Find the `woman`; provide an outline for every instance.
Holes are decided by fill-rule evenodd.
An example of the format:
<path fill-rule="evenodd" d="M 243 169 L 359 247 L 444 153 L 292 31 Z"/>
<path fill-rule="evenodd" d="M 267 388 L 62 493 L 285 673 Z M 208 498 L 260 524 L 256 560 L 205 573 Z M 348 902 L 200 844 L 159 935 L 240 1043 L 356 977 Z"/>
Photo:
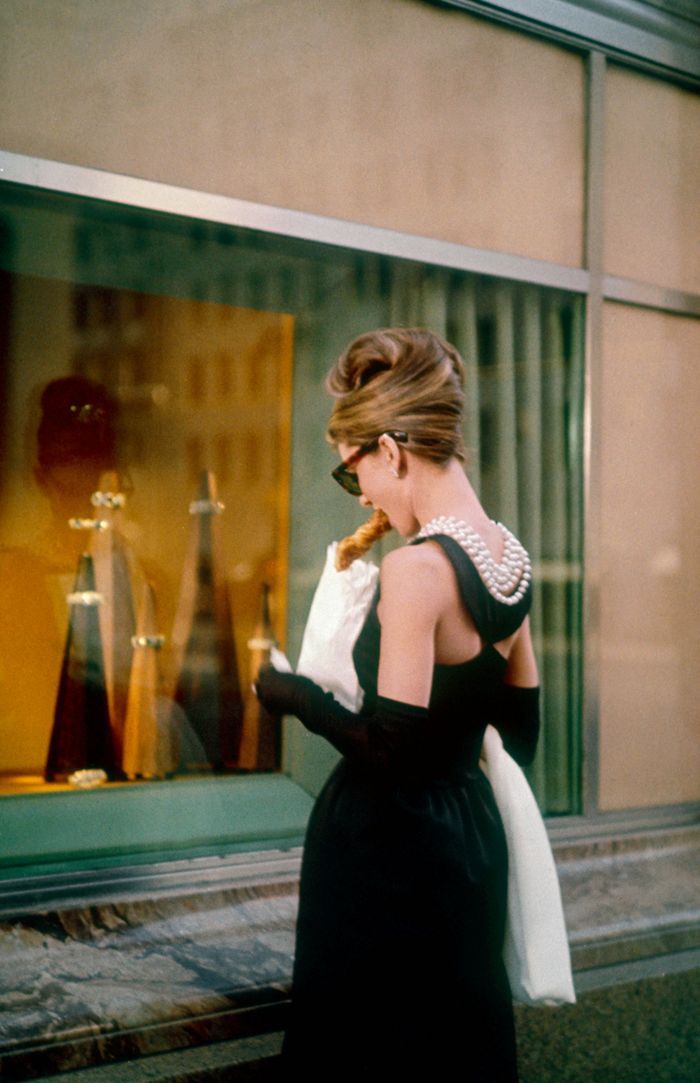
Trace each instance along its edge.
<path fill-rule="evenodd" d="M 369 534 L 380 533 L 387 522 L 410 542 L 382 560 L 379 591 L 355 647 L 354 660 L 364 695 L 363 713 L 354 716 L 307 678 L 264 670 L 258 694 L 271 711 L 296 715 L 310 730 L 326 737 L 344 754 L 316 802 L 307 833 L 301 881 L 292 1013 L 284 1050 L 291 1066 L 310 1078 L 371 1076 L 496 1081 L 517 1080 L 511 996 L 501 958 L 506 908 L 507 854 L 502 826 L 490 786 L 477 764 L 486 723 L 497 725 L 511 754 L 523 764 L 533 757 L 539 724 L 537 673 L 527 618 L 531 595 L 529 559 L 516 539 L 486 515 L 462 468 L 463 363 L 456 349 L 434 334 L 421 329 L 395 329 L 366 334 L 352 342 L 330 373 L 327 386 L 337 398 L 327 434 L 343 459 L 333 476 L 375 514 Z"/>

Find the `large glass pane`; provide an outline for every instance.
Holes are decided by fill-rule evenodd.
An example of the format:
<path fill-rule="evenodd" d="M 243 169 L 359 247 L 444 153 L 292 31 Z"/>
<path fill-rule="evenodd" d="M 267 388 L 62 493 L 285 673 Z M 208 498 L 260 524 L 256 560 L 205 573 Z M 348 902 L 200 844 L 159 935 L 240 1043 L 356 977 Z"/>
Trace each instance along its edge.
<path fill-rule="evenodd" d="M 691 292 L 700 292 L 700 202 L 698 198 L 698 178 L 700 174 L 700 95 L 628 70 L 612 67 L 608 76 L 606 96 L 605 239 L 605 270 L 610 273 Z"/>
<path fill-rule="evenodd" d="M 700 751 L 696 681 L 698 636 L 697 614 L 700 603 L 700 571 L 697 540 L 700 535 L 700 503 L 696 481 L 700 471 L 700 444 L 697 437 L 697 418 L 700 399 L 700 321 L 610 303 L 605 308 L 602 434 L 602 513 L 600 763 L 600 804 L 606 809 L 692 801 L 700 797 Z"/>
<path fill-rule="evenodd" d="M 79 0 L 71 5 L 6 1 L 0 7 L 0 37 L 5 43 L 0 81 L 3 103 L 0 141 L 7 149 L 179 185 L 576 266 L 582 259 L 584 168 L 584 63 L 580 55 L 461 12 L 411 0 L 311 3 L 307 0 L 193 4 L 183 0 L 126 7 L 108 0 Z"/>
<path fill-rule="evenodd" d="M 165 777 L 183 782 L 203 772 L 235 773 L 283 769 L 313 792 L 325 776 L 335 753 L 290 721 L 283 751 L 269 720 L 257 718 L 248 688 L 262 640 L 274 635 L 296 659 L 306 614 L 329 542 L 353 529 L 365 513 L 328 479 L 335 456 L 323 439 L 330 403 L 322 387 L 326 371 L 348 339 L 369 328 L 393 323 L 429 325 L 456 342 L 468 365 L 466 434 L 472 475 L 489 511 L 521 535 L 533 555 L 537 582 L 533 619 L 545 690 L 545 734 L 533 778 L 542 803 L 551 813 L 577 810 L 579 781 L 581 300 L 570 295 L 326 246 L 4 185 L 1 204 L 3 452 L 0 551 L 4 603 L 0 623 L 0 777 L 4 794 L 71 787 L 72 768 L 102 768 L 115 786 Z M 66 764 L 66 749 L 86 748 L 93 741 L 83 763 Z M 272 627 L 260 627 L 263 598 L 267 599 Z"/>
<path fill-rule="evenodd" d="M 552 815 L 580 810 L 580 728 L 582 540 L 582 503 L 583 301 L 552 291 L 504 283 L 492 283 L 478 291 L 478 386 L 481 494 L 485 507 L 508 524 L 514 524 L 534 559 L 534 599 L 532 620 L 543 692 L 543 733 L 531 777 L 542 804 Z"/>

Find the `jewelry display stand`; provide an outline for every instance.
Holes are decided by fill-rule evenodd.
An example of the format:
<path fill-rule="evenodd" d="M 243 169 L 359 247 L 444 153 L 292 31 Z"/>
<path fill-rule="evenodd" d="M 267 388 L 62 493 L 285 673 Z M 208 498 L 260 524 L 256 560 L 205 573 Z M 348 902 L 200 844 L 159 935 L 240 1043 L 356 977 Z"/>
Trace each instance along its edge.
<path fill-rule="evenodd" d="M 280 759 L 280 746 L 281 719 L 270 714 L 260 702 L 252 686 L 262 666 L 270 663 L 270 651 L 276 644 L 270 616 L 270 585 L 263 582 L 262 587 L 260 617 L 253 637 L 248 643 L 250 654 L 250 686 L 246 695 L 243 722 L 243 732 L 238 765 L 241 769 L 256 770 L 273 770 L 278 766 Z"/>
<path fill-rule="evenodd" d="M 45 769 L 45 781 L 69 782 L 75 773 L 91 770 L 104 773 L 105 778 L 116 779 L 120 773 L 110 719 L 99 619 L 99 608 L 104 598 L 96 591 L 93 559 L 88 553 L 80 557 L 73 591 L 67 598 L 70 608 L 69 626 L 60 677 L 53 726 Z"/>
<path fill-rule="evenodd" d="M 133 654 L 124 728 L 123 770 L 128 779 L 142 778 L 146 779 L 163 778 L 172 773 L 177 765 L 179 754 L 171 709 L 163 695 L 160 652 L 166 638 L 158 633 L 154 590 L 150 584 L 144 584 L 137 625 L 137 631 L 131 641 Z"/>
<path fill-rule="evenodd" d="M 91 495 L 91 502 L 100 521 L 105 526 L 92 532 L 91 545 L 97 590 L 104 597 L 99 613 L 110 716 L 117 754 L 121 760 L 130 675 L 132 662 L 132 638 L 136 632 L 135 609 L 133 591 L 133 561 L 122 533 L 120 520 L 126 500 L 125 495 L 119 491 L 119 479 L 116 471 L 109 471 L 100 476 L 100 489 Z"/>
<path fill-rule="evenodd" d="M 241 738 L 243 707 L 237 664 L 232 618 L 226 581 L 223 574 L 218 523 L 219 515 L 225 510 L 218 498 L 214 473 L 203 471 L 197 497 L 190 505 L 191 523 L 188 551 L 185 561 L 173 634 L 173 645 L 175 660 L 174 701 L 183 713 L 178 720 L 182 728 L 180 770 L 191 771 L 236 767 Z"/>

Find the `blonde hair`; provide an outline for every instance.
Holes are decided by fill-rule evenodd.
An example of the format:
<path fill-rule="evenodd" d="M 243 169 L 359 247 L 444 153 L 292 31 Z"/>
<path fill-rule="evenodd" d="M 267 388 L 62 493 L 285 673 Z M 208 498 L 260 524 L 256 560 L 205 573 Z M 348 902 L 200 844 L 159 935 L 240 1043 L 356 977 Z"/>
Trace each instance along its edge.
<path fill-rule="evenodd" d="M 464 362 L 455 347 L 433 332 L 420 328 L 389 328 L 366 333 L 353 340 L 341 355 L 327 377 L 326 388 L 336 399 L 327 430 L 327 439 L 334 445 L 341 443 L 358 446 L 386 432 L 403 431 L 408 435 L 407 448 L 414 454 L 439 464 L 454 457 L 462 461 L 465 457 L 462 430 L 464 399 Z M 337 560 L 342 552 L 355 552 L 345 566 L 364 552 L 390 528 L 388 521 L 373 517 L 356 534 L 340 543 Z"/>

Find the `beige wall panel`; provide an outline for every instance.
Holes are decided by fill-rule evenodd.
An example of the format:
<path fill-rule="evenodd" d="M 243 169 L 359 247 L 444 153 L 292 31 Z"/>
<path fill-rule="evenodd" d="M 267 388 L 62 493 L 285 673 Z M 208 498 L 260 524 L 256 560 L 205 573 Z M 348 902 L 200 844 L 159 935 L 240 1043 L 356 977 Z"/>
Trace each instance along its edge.
<path fill-rule="evenodd" d="M 611 68 L 607 85 L 606 104 L 605 239 L 605 269 L 610 273 L 689 291 L 700 291 L 700 200 L 697 193 L 700 174 L 700 95 L 632 72 Z"/>
<path fill-rule="evenodd" d="M 696 434 L 700 396 L 700 321 L 611 304 L 605 308 L 602 434 L 602 506 L 600 807 L 609 809 L 691 801 L 700 797 L 700 712 L 698 708 L 697 675 L 700 652 L 700 489 L 700 443 Z"/>
<path fill-rule="evenodd" d="M 5 0 L 0 7 L 0 144 L 4 149 L 499 250 L 575 265 L 581 261 L 583 208 L 583 66 L 579 56 L 458 12 L 436 9 L 417 0 L 69 0 Z"/>

